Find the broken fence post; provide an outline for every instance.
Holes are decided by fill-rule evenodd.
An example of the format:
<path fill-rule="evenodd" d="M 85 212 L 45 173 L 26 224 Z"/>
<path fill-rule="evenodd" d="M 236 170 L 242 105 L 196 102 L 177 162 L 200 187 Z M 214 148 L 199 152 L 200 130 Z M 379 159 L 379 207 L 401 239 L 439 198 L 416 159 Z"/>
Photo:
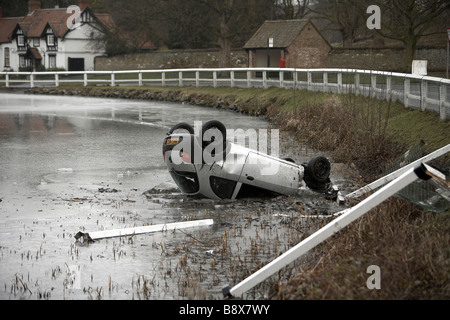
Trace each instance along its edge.
<path fill-rule="evenodd" d="M 346 199 L 357 198 L 399 177 L 405 172 L 421 163 L 425 163 L 430 161 L 449 152 L 450 152 L 450 144 L 445 146 L 417 160 L 389 174 L 369 184 L 343 197 Z"/>
<path fill-rule="evenodd" d="M 169 231 L 179 229 L 191 228 L 196 227 L 208 226 L 213 224 L 213 219 L 204 219 L 206 220 L 201 220 L 171 223 L 137 227 L 110 230 L 91 232 L 79 232 L 74 236 L 76 240 L 83 238 L 82 240 L 91 242 L 99 239 L 117 237 L 134 235 L 148 233 L 164 231 Z"/>
<path fill-rule="evenodd" d="M 421 163 L 418 167 L 410 169 L 399 177 L 350 209 L 339 217 L 335 219 L 289 250 L 277 258 L 230 289 L 229 285 L 225 285 L 222 290 L 224 297 L 239 297 L 245 292 L 252 288 L 295 260 L 348 225 L 385 200 L 419 178 L 426 180 L 433 176 L 429 174 L 431 168 Z"/>

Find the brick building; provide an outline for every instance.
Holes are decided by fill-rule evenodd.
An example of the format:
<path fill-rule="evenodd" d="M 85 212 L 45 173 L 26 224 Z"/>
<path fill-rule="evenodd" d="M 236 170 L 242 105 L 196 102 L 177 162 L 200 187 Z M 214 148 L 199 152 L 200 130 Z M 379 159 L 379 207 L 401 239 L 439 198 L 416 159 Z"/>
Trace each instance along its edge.
<path fill-rule="evenodd" d="M 331 50 L 331 46 L 325 39 L 309 19 L 303 19 L 301 20 L 286 20 L 266 21 L 243 47 L 248 54 L 249 67 L 278 67 L 282 64 L 289 68 L 320 68 L 327 67 L 328 63 L 328 55 Z"/>

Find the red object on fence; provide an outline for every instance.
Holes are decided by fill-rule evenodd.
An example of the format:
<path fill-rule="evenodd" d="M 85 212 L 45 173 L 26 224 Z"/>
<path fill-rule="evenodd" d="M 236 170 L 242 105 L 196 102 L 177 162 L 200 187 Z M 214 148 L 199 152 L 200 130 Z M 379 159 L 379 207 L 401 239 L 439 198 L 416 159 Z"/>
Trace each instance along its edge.
<path fill-rule="evenodd" d="M 285 68 L 286 67 L 286 63 L 285 59 L 280 59 L 280 68 Z"/>

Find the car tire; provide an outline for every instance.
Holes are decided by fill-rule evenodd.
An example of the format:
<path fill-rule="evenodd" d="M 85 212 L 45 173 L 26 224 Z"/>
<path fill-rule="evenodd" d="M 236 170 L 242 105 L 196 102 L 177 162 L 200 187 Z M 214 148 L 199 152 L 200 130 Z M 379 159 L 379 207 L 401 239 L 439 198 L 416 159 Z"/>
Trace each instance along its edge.
<path fill-rule="evenodd" d="M 309 178 L 316 182 L 320 183 L 324 183 L 328 181 L 331 169 L 331 166 L 329 160 L 324 157 L 320 156 L 314 158 L 310 160 L 306 168 L 307 174 Z"/>
<path fill-rule="evenodd" d="M 194 134 L 194 129 L 190 124 L 183 122 L 177 124 L 170 129 L 169 134 L 171 134 L 175 131 L 179 129 L 183 129 L 187 130 L 190 134 Z"/>
<path fill-rule="evenodd" d="M 215 128 L 219 130 L 221 132 L 223 140 L 222 147 L 218 150 L 216 149 L 215 151 L 219 151 L 214 154 L 214 157 L 219 157 L 224 160 L 227 152 L 227 147 L 226 138 L 227 138 L 225 125 L 221 122 L 216 120 L 212 120 L 205 122 L 202 127 L 201 136 L 202 142 L 201 140 L 203 150 L 215 140 L 210 141 L 206 140 L 205 142 L 204 137 L 205 132 L 209 130 L 210 129 Z"/>
<path fill-rule="evenodd" d="M 217 128 L 221 133 L 223 138 L 224 143 L 226 140 L 226 129 L 225 125 L 221 122 L 216 120 L 210 120 L 203 124 L 202 129 L 202 135 L 203 147 L 204 147 L 211 143 L 211 141 L 204 141 L 203 138 L 205 136 L 203 136 L 206 131 L 213 128 Z"/>

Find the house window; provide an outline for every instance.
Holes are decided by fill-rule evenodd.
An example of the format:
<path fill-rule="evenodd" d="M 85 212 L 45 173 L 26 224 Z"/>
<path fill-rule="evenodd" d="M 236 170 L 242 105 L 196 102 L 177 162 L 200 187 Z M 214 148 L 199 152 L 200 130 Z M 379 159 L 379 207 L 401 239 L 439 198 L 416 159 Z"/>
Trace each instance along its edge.
<path fill-rule="evenodd" d="M 33 38 L 33 46 L 35 47 L 39 47 L 40 45 L 40 38 Z"/>
<path fill-rule="evenodd" d="M 9 48 L 5 48 L 4 51 L 4 67 L 10 67 L 10 50 Z"/>
<path fill-rule="evenodd" d="M 52 69 L 56 69 L 56 55 L 49 55 L 49 68 Z"/>
<path fill-rule="evenodd" d="M 25 56 L 26 55 L 20 55 L 19 58 L 19 67 L 22 68 L 26 68 L 27 66 L 27 60 Z"/>
<path fill-rule="evenodd" d="M 47 37 L 47 42 L 48 46 L 55 46 L 55 38 L 53 34 L 49 34 Z"/>
<path fill-rule="evenodd" d="M 19 35 L 17 39 L 18 43 L 17 41 L 19 47 L 21 47 L 25 46 L 25 37 L 23 35 Z"/>
<path fill-rule="evenodd" d="M 86 23 L 89 22 L 93 22 L 93 19 L 91 15 L 86 11 L 84 12 L 83 13 L 81 17 L 82 18 L 82 22 Z"/>

